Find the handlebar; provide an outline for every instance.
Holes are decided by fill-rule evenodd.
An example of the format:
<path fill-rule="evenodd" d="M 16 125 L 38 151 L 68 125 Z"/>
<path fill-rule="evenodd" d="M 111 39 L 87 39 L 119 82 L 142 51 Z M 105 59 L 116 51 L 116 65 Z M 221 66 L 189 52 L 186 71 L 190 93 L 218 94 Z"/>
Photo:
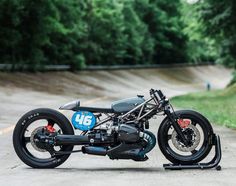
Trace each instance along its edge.
<path fill-rule="evenodd" d="M 151 89 L 150 91 L 150 95 L 153 95 L 156 99 L 157 101 L 164 100 L 166 98 L 162 92 L 161 90 L 157 90 Z M 159 96 L 159 100 L 158 98 Z"/>
<path fill-rule="evenodd" d="M 167 97 L 162 93 L 162 92 L 161 90 L 157 90 L 151 89 L 150 92 L 150 96 L 154 98 L 156 103 L 158 104 L 158 109 L 162 108 L 163 107 L 167 104 L 169 103 L 169 100 L 165 98 Z"/>

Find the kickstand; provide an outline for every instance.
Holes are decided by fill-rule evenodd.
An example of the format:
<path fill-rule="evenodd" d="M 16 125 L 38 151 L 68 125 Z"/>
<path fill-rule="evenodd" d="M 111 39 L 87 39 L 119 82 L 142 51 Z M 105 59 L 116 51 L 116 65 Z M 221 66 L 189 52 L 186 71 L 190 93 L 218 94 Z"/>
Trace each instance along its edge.
<path fill-rule="evenodd" d="M 213 139 L 213 144 L 215 147 L 215 155 L 213 159 L 210 162 L 206 163 L 188 164 L 190 165 L 182 164 L 163 164 L 163 167 L 166 169 L 173 170 L 190 169 L 210 169 L 215 167 L 217 171 L 218 170 L 221 170 L 221 166 L 219 165 L 218 165 L 221 159 L 222 154 L 221 149 L 220 137 L 217 135 L 216 137 L 215 133 Z"/>

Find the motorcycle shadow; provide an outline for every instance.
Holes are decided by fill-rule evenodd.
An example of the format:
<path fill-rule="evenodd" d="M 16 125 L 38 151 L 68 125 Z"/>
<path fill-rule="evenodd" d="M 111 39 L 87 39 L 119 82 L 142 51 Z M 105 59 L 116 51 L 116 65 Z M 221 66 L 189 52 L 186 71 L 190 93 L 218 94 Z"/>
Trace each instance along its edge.
<path fill-rule="evenodd" d="M 141 167 L 137 168 L 133 167 L 118 167 L 120 168 L 114 167 L 115 168 L 109 167 L 101 167 L 97 168 L 57 168 L 53 170 L 61 171 L 66 172 L 64 171 L 73 172 L 83 171 L 86 172 L 108 172 L 106 171 L 113 172 L 150 172 L 158 172 L 163 171 L 163 168 L 159 167 L 155 168 Z"/>

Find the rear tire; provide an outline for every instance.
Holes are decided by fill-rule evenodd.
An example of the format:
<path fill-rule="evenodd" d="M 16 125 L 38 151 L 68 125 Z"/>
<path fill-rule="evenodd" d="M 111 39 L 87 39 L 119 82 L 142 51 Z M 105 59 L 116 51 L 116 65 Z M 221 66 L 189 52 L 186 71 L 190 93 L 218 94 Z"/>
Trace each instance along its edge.
<path fill-rule="evenodd" d="M 165 118 L 162 122 L 159 128 L 158 133 L 158 141 L 159 147 L 164 156 L 170 161 L 175 164 L 192 164 L 197 163 L 204 159 L 209 153 L 212 147 L 212 143 L 211 143 L 213 136 L 213 130 L 208 120 L 203 116 L 199 113 L 191 110 L 179 110 L 181 111 L 176 111 L 175 114 L 181 118 L 185 119 L 189 119 L 192 121 L 196 122 L 202 129 L 204 136 L 200 136 L 202 141 L 202 145 L 200 145 L 199 149 L 191 152 L 186 152 L 192 154 L 188 155 L 184 155 L 180 153 L 176 153 L 173 149 L 175 149 L 171 146 L 172 138 L 170 141 L 170 137 L 172 137 L 168 132 L 171 128 L 171 122 L 170 122 L 168 117 Z"/>
<path fill-rule="evenodd" d="M 74 131 L 69 121 L 64 115 L 57 111 L 51 109 L 43 108 L 39 108 L 41 109 L 36 109 L 29 112 L 20 118 L 15 127 L 13 134 L 13 144 L 15 151 L 18 156 L 24 163 L 33 168 L 52 168 L 56 167 L 60 165 L 66 161 L 70 155 L 70 154 L 53 157 L 46 159 L 42 159 L 35 157 L 28 151 L 26 147 L 24 134 L 30 124 L 38 120 L 45 119 L 49 119 L 55 122 L 61 129 L 63 133 L 63 134 L 67 134 L 74 135 Z M 64 151 L 72 151 L 73 149 L 73 145 L 64 145 L 61 150 Z"/>

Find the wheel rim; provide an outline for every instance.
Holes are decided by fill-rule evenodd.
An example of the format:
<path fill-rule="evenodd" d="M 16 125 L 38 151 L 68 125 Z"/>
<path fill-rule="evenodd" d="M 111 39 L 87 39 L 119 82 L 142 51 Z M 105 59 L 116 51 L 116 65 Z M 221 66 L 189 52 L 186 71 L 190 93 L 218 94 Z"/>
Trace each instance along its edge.
<path fill-rule="evenodd" d="M 181 119 L 187 119 L 191 120 L 192 123 L 186 129 L 182 129 L 182 131 L 187 130 L 192 130 L 192 134 L 196 135 L 198 137 L 194 139 L 192 146 L 187 147 L 183 147 L 184 145 L 180 141 L 177 134 L 171 125 L 169 121 L 164 131 L 164 142 L 166 150 L 169 154 L 180 161 L 185 161 L 194 160 L 201 156 L 203 154 L 204 154 L 207 149 L 206 147 L 208 143 L 207 141 L 208 135 L 206 127 L 203 123 L 196 118 L 192 117 L 184 117 Z M 188 137 L 186 133 L 184 137 Z M 181 146 L 178 149 L 177 145 Z M 174 142 L 173 144 L 174 140 L 176 140 L 175 143 Z M 200 135 L 200 139 L 198 139 L 199 137 Z"/>
<path fill-rule="evenodd" d="M 186 147 L 180 138 L 175 130 L 172 133 L 171 137 L 171 141 L 175 148 L 180 151 L 183 152 L 191 152 L 196 149 L 199 145 L 200 144 L 201 136 L 200 132 L 196 126 L 192 124 L 190 124 L 187 128 L 183 129 L 184 136 L 188 139 L 187 140 L 191 141 L 191 145 L 187 146 Z"/>
<path fill-rule="evenodd" d="M 63 135 L 64 131 L 62 127 L 60 127 L 60 122 L 55 120 L 50 117 L 46 116 L 37 116 L 39 117 L 33 119 L 29 121 L 25 124 L 20 136 L 21 147 L 26 156 L 32 160 L 39 163 L 48 163 L 54 161 L 58 161 L 58 158 L 59 160 L 61 156 L 52 157 L 52 153 L 51 155 L 48 151 L 44 152 L 37 151 L 37 148 L 33 147 L 32 144 L 32 137 L 31 135 L 35 128 L 44 127 L 48 124 L 52 125 L 56 130 L 57 131 L 59 131 L 60 130 Z M 67 146 L 62 146 L 54 148 L 55 151 L 62 151 L 66 150 Z"/>

